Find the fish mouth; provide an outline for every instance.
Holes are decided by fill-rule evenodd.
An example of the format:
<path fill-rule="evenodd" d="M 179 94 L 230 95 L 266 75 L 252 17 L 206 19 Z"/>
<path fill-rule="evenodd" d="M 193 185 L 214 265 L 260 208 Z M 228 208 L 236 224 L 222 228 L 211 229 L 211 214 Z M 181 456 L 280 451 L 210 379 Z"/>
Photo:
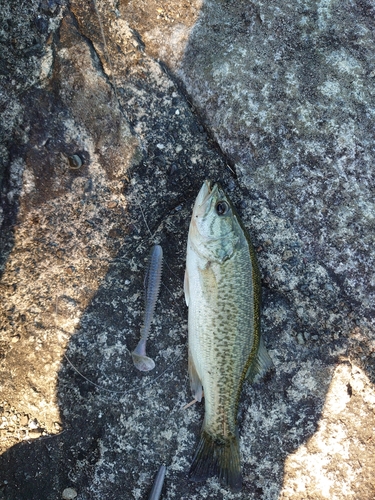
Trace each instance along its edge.
<path fill-rule="evenodd" d="M 205 191 L 202 193 L 204 196 L 202 200 L 200 205 L 202 206 L 203 205 L 207 202 L 212 193 L 212 181 L 208 180 L 205 180 L 203 185 L 201 189 Z"/>
<path fill-rule="evenodd" d="M 218 195 L 219 187 L 218 183 L 215 183 L 210 180 L 205 180 L 200 190 L 196 199 L 193 211 L 194 219 L 199 219 L 204 217 L 211 211 L 212 204 Z"/>
<path fill-rule="evenodd" d="M 214 193 L 218 188 L 217 184 L 215 184 L 210 180 L 205 180 L 199 193 L 196 201 L 196 205 L 197 209 L 198 207 L 202 209 L 207 204 Z"/>

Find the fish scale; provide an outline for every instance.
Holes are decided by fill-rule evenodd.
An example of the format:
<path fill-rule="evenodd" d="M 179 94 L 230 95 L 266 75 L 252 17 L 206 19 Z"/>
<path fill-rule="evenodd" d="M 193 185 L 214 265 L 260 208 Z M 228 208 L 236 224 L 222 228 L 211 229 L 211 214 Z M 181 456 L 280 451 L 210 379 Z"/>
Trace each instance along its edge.
<path fill-rule="evenodd" d="M 189 372 L 192 390 L 196 400 L 200 402 L 204 390 L 205 415 L 199 442 L 190 471 L 193 480 L 204 480 L 213 475 L 217 475 L 223 484 L 237 490 L 241 488 L 242 479 L 241 475 L 237 420 L 238 403 L 246 374 L 252 380 L 272 367 L 272 362 L 264 346 L 260 333 L 260 279 L 255 254 L 248 235 L 239 217 L 227 196 L 218 184 L 212 186 L 210 181 L 205 181 L 196 199 L 189 230 L 185 278 L 185 296 L 189 311 L 188 323 L 189 337 Z"/>
<path fill-rule="evenodd" d="M 234 437 L 236 432 L 236 415 L 242 380 L 246 371 L 246 364 L 252 350 L 254 332 L 249 330 L 248 335 L 241 335 L 253 321 L 253 308 L 250 294 L 252 277 L 252 268 L 249 256 L 242 256 L 247 251 L 239 251 L 235 258 L 222 265 L 212 265 L 217 284 L 217 297 L 207 294 L 202 290 L 205 297 L 200 299 L 209 301 L 206 314 L 200 316 L 200 321 L 206 323 L 197 325 L 197 331 L 206 332 L 200 343 L 202 362 L 202 366 L 210 366 L 216 376 L 202 377 L 202 381 L 206 401 L 213 404 L 207 404 L 208 410 L 206 420 L 208 428 L 216 434 L 224 436 L 228 432 Z M 243 259 L 249 265 L 240 265 Z M 217 309 L 217 317 L 211 315 Z M 235 360 L 230 351 L 235 354 Z"/>

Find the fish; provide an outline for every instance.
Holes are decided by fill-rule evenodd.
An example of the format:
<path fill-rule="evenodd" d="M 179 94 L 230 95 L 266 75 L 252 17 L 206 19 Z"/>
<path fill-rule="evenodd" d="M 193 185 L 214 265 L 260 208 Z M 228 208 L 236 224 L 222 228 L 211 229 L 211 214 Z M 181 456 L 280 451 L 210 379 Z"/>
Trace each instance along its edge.
<path fill-rule="evenodd" d="M 261 284 L 256 254 L 248 233 L 233 205 L 219 184 L 206 180 L 200 190 L 194 205 L 188 234 L 184 288 L 185 298 L 188 309 L 188 367 L 191 389 L 195 400 L 201 402 L 204 393 L 205 415 L 198 443 L 189 472 L 190 478 L 195 482 L 203 481 L 212 476 L 217 476 L 223 485 L 235 491 L 242 490 L 242 479 L 237 416 L 240 395 L 245 378 L 252 382 L 257 380 L 273 367 L 273 363 L 266 349 L 260 330 Z"/>
<path fill-rule="evenodd" d="M 151 371 L 155 366 L 154 360 L 146 355 L 146 344 L 150 329 L 160 288 L 162 272 L 162 265 L 163 253 L 161 245 L 154 245 L 151 250 L 150 256 L 144 280 L 145 298 L 145 308 L 143 324 L 141 330 L 141 337 L 136 347 L 132 353 L 132 357 L 135 367 L 141 371 Z"/>

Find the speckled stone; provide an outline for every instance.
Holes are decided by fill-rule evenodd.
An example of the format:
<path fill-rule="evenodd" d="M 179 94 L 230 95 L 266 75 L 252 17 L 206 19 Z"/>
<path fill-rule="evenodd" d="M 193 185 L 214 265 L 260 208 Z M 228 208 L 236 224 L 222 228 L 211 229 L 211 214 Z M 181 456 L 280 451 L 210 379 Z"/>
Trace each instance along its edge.
<path fill-rule="evenodd" d="M 0 500 L 32 500 L 57 500 L 71 483 L 79 499 L 147 498 L 161 463 L 167 466 L 163 499 L 285 500 L 290 499 L 365 500 L 374 498 L 374 352 L 374 215 L 373 134 L 375 58 L 374 53 L 374 6 L 370 0 L 348 2 L 302 0 L 292 3 L 279 0 L 253 2 L 171 0 L 166 6 L 157 1 L 30 1 L 27 6 L 5 3 L 0 7 L 2 55 L 6 70 L 1 78 L 0 191 L 1 322 L 0 341 Z M 203 418 L 202 404 L 180 410 L 191 398 L 187 377 L 186 312 L 183 297 L 185 247 L 192 204 L 204 178 L 219 179 L 235 203 L 256 247 L 263 281 L 263 333 L 276 370 L 256 386 L 245 384 L 239 407 L 239 427 L 244 485 L 241 493 L 228 492 L 213 478 L 202 485 L 189 482 L 187 474 Z M 161 243 L 165 259 L 162 287 L 147 349 L 157 365 L 151 374 L 141 374 L 134 368 L 130 353 L 138 342 L 143 312 L 143 279 L 150 246 Z M 75 155 L 83 161 L 79 168 L 70 168 Z M 30 431 L 40 434 L 30 441 Z"/>
<path fill-rule="evenodd" d="M 370 338 L 374 327 L 375 284 L 372 278 L 375 256 L 372 238 L 375 223 L 373 152 L 372 148 L 374 100 L 373 8 L 372 2 L 337 3 L 333 1 L 321 2 L 300 1 L 293 5 L 280 1 L 254 3 L 206 1 L 192 32 L 178 71 L 189 93 L 221 147 L 233 159 L 242 187 L 248 190 L 250 197 L 264 200 L 273 213 L 289 223 L 298 237 L 306 257 L 321 264 L 335 283 L 339 285 L 342 298 L 349 310 Z M 253 229 L 261 236 L 262 210 L 258 203 L 253 208 Z"/>
<path fill-rule="evenodd" d="M 75 489 L 71 488 L 67 488 L 63 490 L 62 495 L 62 499 L 67 500 L 71 500 L 77 497 L 77 492 Z"/>

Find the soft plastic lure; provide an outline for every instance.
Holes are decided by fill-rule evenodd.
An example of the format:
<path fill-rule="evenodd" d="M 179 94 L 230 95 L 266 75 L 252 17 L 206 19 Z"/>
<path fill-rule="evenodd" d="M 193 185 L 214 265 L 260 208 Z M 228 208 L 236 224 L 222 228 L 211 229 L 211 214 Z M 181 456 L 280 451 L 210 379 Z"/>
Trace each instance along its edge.
<path fill-rule="evenodd" d="M 160 498 L 164 482 L 165 475 L 166 471 L 166 469 L 165 465 L 161 465 L 160 467 L 157 475 L 154 482 L 153 487 L 148 498 L 148 500 L 159 500 Z"/>
<path fill-rule="evenodd" d="M 150 329 L 157 300 L 160 288 L 162 269 L 162 261 L 163 253 L 160 245 L 154 245 L 151 251 L 149 262 L 146 273 L 144 282 L 145 294 L 145 307 L 144 320 L 141 332 L 141 337 L 136 348 L 132 353 L 132 356 L 135 367 L 141 371 L 147 371 L 152 370 L 155 366 L 154 360 L 146 355 L 146 344 Z"/>

